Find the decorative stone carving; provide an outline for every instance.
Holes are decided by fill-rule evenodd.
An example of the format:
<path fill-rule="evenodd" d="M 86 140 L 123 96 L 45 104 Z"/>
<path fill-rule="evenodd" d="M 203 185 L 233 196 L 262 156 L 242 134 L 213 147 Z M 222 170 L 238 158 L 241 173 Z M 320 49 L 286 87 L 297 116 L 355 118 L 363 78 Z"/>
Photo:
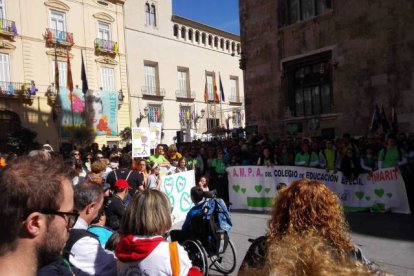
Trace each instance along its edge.
<path fill-rule="evenodd" d="M 71 10 L 70 9 L 70 7 L 66 4 L 61 1 L 57 0 L 49 0 L 44 3 L 45 5 L 46 6 L 60 10 L 67 11 Z"/>
<path fill-rule="evenodd" d="M 97 19 L 109 22 L 115 22 L 115 20 L 112 16 L 108 14 L 103 12 L 100 12 L 93 15 L 93 17 Z"/>
<path fill-rule="evenodd" d="M 96 62 L 106 64 L 113 65 L 117 65 L 118 63 L 115 59 L 108 57 L 99 57 L 95 59 Z"/>

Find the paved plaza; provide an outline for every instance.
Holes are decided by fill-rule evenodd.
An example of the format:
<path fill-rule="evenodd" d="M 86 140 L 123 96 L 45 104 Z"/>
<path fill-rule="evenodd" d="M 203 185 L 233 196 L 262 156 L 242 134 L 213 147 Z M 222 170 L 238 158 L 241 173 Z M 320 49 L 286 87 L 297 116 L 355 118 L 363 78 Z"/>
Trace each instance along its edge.
<path fill-rule="evenodd" d="M 352 213 L 347 214 L 351 229 L 354 243 L 361 247 L 366 257 L 380 265 L 386 271 L 398 276 L 410 276 L 414 275 L 414 217 L 409 215 L 393 214 Z M 230 275 L 236 275 L 241 262 L 250 244 L 247 240 L 264 234 L 268 217 L 266 213 L 250 212 L 239 212 L 233 211 L 232 218 L 234 226 L 231 233 L 231 239 L 234 243 L 236 247 L 238 261 L 236 271 Z M 211 271 L 210 275 L 221 275 L 215 271 Z"/>

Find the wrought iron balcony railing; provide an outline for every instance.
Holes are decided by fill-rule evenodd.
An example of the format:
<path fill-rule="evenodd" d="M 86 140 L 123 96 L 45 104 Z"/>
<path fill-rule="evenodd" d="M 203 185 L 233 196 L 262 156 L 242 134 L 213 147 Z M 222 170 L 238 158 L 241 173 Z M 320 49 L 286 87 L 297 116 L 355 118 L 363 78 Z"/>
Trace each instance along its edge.
<path fill-rule="evenodd" d="M 3 34 L 13 36 L 17 36 L 18 34 L 16 26 L 15 21 L 10 20 L 6 19 L 1 19 L 0 17 L 0 34 Z"/>
<path fill-rule="evenodd" d="M 73 33 L 68 32 L 60 30 L 53 29 L 51 28 L 47 28 L 45 37 L 46 37 L 48 43 L 51 44 L 60 44 L 67 45 L 71 46 L 74 45 Z"/>
<path fill-rule="evenodd" d="M 115 54 L 117 54 L 119 50 L 119 46 L 117 42 L 96 38 L 94 44 L 95 50 L 101 52 Z"/>
<path fill-rule="evenodd" d="M 242 104 L 243 102 L 243 98 L 236 95 L 230 95 L 229 98 L 229 103 L 232 104 Z"/>
<path fill-rule="evenodd" d="M 144 86 L 141 88 L 142 96 L 155 97 L 165 97 L 165 90 L 166 89 L 157 87 L 149 86 Z"/>
<path fill-rule="evenodd" d="M 177 90 L 176 92 L 176 96 L 177 98 L 188 99 L 195 99 L 195 91 L 185 90 Z"/>
<path fill-rule="evenodd" d="M 30 97 L 35 95 L 37 91 L 36 85 L 28 83 L 10 82 L 0 81 L 0 96 L 6 97 L 17 97 L 30 98 Z"/>

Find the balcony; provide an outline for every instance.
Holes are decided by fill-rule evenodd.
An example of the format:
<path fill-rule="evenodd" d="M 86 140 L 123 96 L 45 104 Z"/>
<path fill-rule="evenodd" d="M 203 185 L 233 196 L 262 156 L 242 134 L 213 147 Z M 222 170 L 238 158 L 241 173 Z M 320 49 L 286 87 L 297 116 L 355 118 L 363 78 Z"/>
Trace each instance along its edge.
<path fill-rule="evenodd" d="M 150 98 L 156 100 L 162 100 L 165 96 L 165 89 L 163 88 L 148 86 L 143 86 L 141 89 L 143 99 L 144 98 Z"/>
<path fill-rule="evenodd" d="M 68 32 L 60 30 L 52 29 L 53 28 L 48 28 L 47 27 L 45 36 L 46 42 L 49 47 L 57 45 L 62 46 L 69 47 L 69 48 L 74 45 L 73 33 Z"/>
<path fill-rule="evenodd" d="M 195 97 L 195 91 L 185 90 L 177 90 L 176 92 L 176 96 L 177 100 L 188 101 L 194 101 Z"/>
<path fill-rule="evenodd" d="M 9 38 L 10 40 L 14 40 L 14 37 L 18 35 L 18 34 L 15 22 L 10 20 L 4 19 L 0 19 L 0 35 Z"/>
<path fill-rule="evenodd" d="M 236 95 L 230 95 L 229 100 L 229 104 L 232 105 L 242 105 L 243 103 L 243 98 Z"/>
<path fill-rule="evenodd" d="M 33 102 L 33 96 L 36 95 L 37 89 L 34 83 L 26 83 L 12 82 L 8 82 L 0 81 L 0 97 L 2 98 L 15 99 L 20 99 L 18 100 Z"/>
<path fill-rule="evenodd" d="M 95 51 L 98 54 L 103 54 L 114 55 L 118 54 L 119 48 L 119 46 L 117 42 L 96 38 L 94 43 Z"/>

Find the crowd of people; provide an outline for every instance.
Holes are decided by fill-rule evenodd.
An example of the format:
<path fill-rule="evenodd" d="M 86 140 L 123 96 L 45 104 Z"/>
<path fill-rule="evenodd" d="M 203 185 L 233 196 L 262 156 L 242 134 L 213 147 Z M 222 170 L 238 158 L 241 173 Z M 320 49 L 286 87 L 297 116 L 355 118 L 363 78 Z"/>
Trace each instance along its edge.
<path fill-rule="evenodd" d="M 177 145 L 158 145 L 149 158 L 131 158 L 131 147 L 119 148 L 99 147 L 96 143 L 84 149 L 75 149 L 69 152 L 56 153 L 49 144 L 20 158 L 12 154 L 2 155 L 0 162 L 0 220 L 6 222 L 0 233 L 0 275 L 202 275 L 197 267 L 193 266 L 188 255 L 180 244 L 171 245 L 166 238 L 171 228 L 171 210 L 169 199 L 160 190 L 160 171 L 168 175 L 194 169 L 197 184 L 190 194 L 195 206 L 189 213 L 182 232 L 172 232 L 169 240 L 182 241 L 188 235 L 190 220 L 211 194 L 212 189 L 229 206 L 226 167 L 240 165 L 289 165 L 318 167 L 334 172 L 341 170 L 346 177 L 354 178 L 364 171 L 370 173 L 380 168 L 400 167 L 404 177 L 412 179 L 414 151 L 414 134 L 406 135 L 370 136 L 354 139 L 345 133 L 342 138 L 334 140 L 315 138 L 295 139 L 291 137 L 277 141 L 271 141 L 267 135 L 256 135 L 246 139 L 230 139 L 207 142 L 196 141 Z M 310 255 L 322 258 L 334 269 L 349 268 L 349 275 L 356 271 L 372 276 L 373 269 L 351 241 L 344 215 L 337 196 L 321 182 L 303 179 L 292 183 L 278 193 L 266 236 L 259 238 L 254 242 L 243 263 L 242 273 L 261 271 L 261 275 L 286 271 L 285 275 L 300 275 L 291 272 L 296 269 L 304 269 L 305 263 L 296 263 L 285 267 L 286 258 L 277 257 L 279 251 L 288 254 L 302 254 L 298 247 L 314 252 Z M 294 251 L 290 244 L 297 244 Z M 310 200 L 319 196 L 321 200 Z M 15 265 L 17 261 L 26 265 Z M 329 269 L 321 265 L 318 269 Z"/>

